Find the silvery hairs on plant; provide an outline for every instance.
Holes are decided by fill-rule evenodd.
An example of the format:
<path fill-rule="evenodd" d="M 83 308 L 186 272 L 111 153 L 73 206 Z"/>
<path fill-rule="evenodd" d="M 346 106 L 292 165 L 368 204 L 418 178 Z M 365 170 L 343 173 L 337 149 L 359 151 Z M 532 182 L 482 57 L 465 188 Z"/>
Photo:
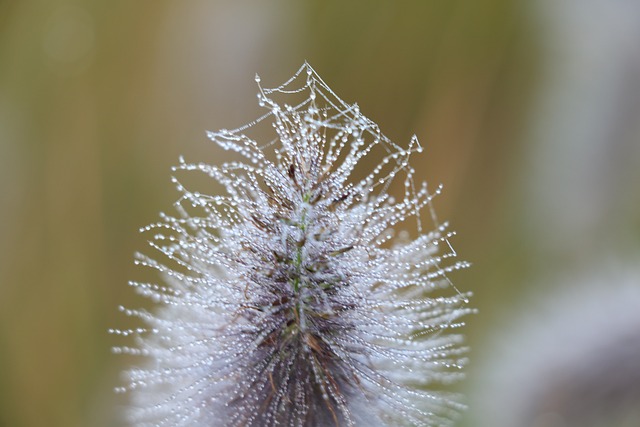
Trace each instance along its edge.
<path fill-rule="evenodd" d="M 161 214 L 161 221 L 142 230 L 153 234 L 150 245 L 164 262 L 138 253 L 136 263 L 158 270 L 166 284 L 131 282 L 136 291 L 160 305 L 154 313 L 120 307 L 129 316 L 141 318 L 148 327 L 110 332 L 134 337 L 135 344 L 115 348 L 114 352 L 142 356 L 141 364 L 126 371 L 127 383 L 117 391 L 131 393 L 128 421 L 135 426 L 447 426 L 463 407 L 457 396 L 441 389 L 460 377 L 466 351 L 461 336 L 450 331 L 462 325 L 460 317 L 472 311 L 466 305 L 468 295 L 456 291 L 446 274 L 467 264 L 449 260 L 456 255 L 448 240 L 454 234 L 436 220 L 430 201 L 441 189 L 429 193 L 426 184 L 416 185 L 408 158 L 422 150 L 414 136 L 406 149 L 394 144 L 354 105 L 343 102 L 306 62 L 285 84 L 272 89 L 263 88 L 257 76 L 259 105 L 268 110 L 262 117 L 237 129 L 207 133 L 210 139 L 243 160 L 214 165 L 181 161 L 174 171 L 202 171 L 225 189 L 226 195 L 210 195 L 190 190 L 173 178 L 182 197 L 175 204 L 177 215 Z M 423 231 L 423 212 L 427 211 L 433 230 Z M 392 185 L 402 197 L 397 201 L 388 193 Z"/>

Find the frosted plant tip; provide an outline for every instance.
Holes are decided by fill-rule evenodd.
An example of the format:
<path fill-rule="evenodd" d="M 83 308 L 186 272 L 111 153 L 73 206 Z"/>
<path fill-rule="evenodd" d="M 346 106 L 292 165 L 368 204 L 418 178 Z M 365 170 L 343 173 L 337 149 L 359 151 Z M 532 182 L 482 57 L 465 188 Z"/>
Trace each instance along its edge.
<path fill-rule="evenodd" d="M 369 426 L 449 426 L 464 407 L 458 395 L 446 391 L 447 385 L 461 377 L 467 350 L 455 330 L 463 324 L 460 318 L 473 311 L 465 306 L 469 294 L 457 292 L 447 275 L 467 263 L 451 261 L 455 253 L 448 239 L 454 234 L 436 220 L 431 204 L 436 192 L 414 182 L 415 170 L 408 164 L 412 154 L 423 151 L 415 136 L 406 149 L 392 142 L 353 104 L 346 104 L 306 62 L 289 80 L 275 88 L 263 87 L 257 75 L 259 105 L 267 109 L 263 116 L 237 129 L 208 132 L 209 138 L 238 159 L 221 164 L 191 163 L 180 158 L 175 180 L 180 196 L 173 215 L 163 214 L 159 222 L 142 228 L 149 236 L 154 256 L 136 255 L 137 264 L 159 271 L 163 284 L 130 282 L 137 292 L 157 303 L 155 311 L 120 308 L 126 315 L 140 318 L 146 327 L 110 331 L 134 342 L 114 352 L 141 357 L 138 364 L 126 372 L 126 383 L 117 390 L 128 393 L 131 402 L 126 415 L 130 426 L 262 427 Z M 180 180 L 185 171 L 201 171 L 223 189 L 225 194 L 207 194 L 188 189 Z"/>

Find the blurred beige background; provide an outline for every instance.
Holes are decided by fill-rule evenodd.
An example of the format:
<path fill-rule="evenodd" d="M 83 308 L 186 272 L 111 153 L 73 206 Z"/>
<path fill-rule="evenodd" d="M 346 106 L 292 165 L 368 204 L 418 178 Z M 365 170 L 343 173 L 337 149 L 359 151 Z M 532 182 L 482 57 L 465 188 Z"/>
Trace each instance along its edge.
<path fill-rule="evenodd" d="M 170 182 L 170 168 L 181 154 L 194 161 L 220 162 L 226 154 L 205 138 L 204 130 L 236 127 L 258 116 L 254 76 L 257 71 L 266 87 L 283 83 L 306 59 L 343 100 L 356 103 L 394 141 L 406 144 L 414 132 L 427 150 L 413 162 L 423 179 L 446 188 L 435 204 L 440 218 L 450 220 L 458 235 L 453 242 L 460 256 L 475 266 L 452 277 L 459 289 L 473 291 L 480 314 L 466 320 L 472 362 L 468 381 L 458 387 L 468 394 L 472 408 L 460 424 L 468 426 L 579 426 L 568 406 L 539 404 L 538 396 L 555 390 L 545 382 L 546 370 L 578 334 L 581 343 L 599 343 L 603 337 L 640 329 L 634 306 L 615 301 L 616 294 L 628 302 L 634 298 L 616 290 L 618 280 L 632 291 L 640 287 L 640 163 L 640 2 L 616 0 L 471 0 L 379 2 L 365 1 L 63 1 L 0 0 L 0 427 L 118 426 L 122 399 L 111 392 L 128 360 L 109 351 L 117 341 L 106 329 L 126 326 L 117 305 L 142 306 L 126 283 L 144 274 L 133 267 L 132 252 L 146 249 L 138 228 L 155 220 L 160 210 L 169 210 L 177 195 Z M 597 326 L 574 325 L 577 333 L 549 343 L 530 341 L 526 317 L 547 336 L 584 311 L 581 297 L 596 291 L 613 298 Z M 527 382 L 496 382 L 497 374 L 511 369 L 537 373 L 542 385 L 532 392 Z M 518 337 L 528 356 L 550 355 L 536 363 L 503 349 L 516 344 L 505 337 Z M 620 413 L 620 425 L 637 426 L 640 421 L 620 404 L 602 410 Z M 638 407 L 640 384 L 633 382 L 615 389 Z M 538 308 L 569 293 L 555 316 L 537 315 Z M 579 354 L 562 363 L 585 365 L 582 371 L 597 372 Z M 518 405 L 503 400 L 505 395 L 520 399 Z M 490 418 L 499 411 L 508 422 Z M 578 388 L 564 387 L 565 398 Z M 610 328 L 606 322 L 614 316 L 619 320 Z"/>

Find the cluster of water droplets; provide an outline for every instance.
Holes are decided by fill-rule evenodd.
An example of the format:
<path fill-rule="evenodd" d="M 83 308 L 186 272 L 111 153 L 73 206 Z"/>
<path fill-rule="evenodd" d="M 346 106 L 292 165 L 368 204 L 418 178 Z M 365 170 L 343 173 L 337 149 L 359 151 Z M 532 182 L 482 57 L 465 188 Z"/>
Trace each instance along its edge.
<path fill-rule="evenodd" d="M 287 83 L 272 89 L 263 88 L 257 76 L 259 104 L 268 110 L 264 116 L 238 129 L 209 132 L 208 136 L 225 150 L 236 151 L 244 160 L 214 165 L 181 161 L 174 171 L 202 171 L 226 189 L 225 195 L 208 195 L 191 191 L 174 178 L 181 196 L 176 205 L 177 215 L 161 214 L 161 221 L 142 230 L 153 234 L 150 244 L 165 261 L 138 253 L 136 263 L 159 270 L 166 284 L 131 282 L 136 291 L 161 305 L 155 313 L 121 307 L 127 315 L 141 318 L 148 327 L 111 332 L 134 337 L 134 345 L 117 347 L 115 352 L 143 356 L 145 361 L 127 372 L 127 384 L 118 390 L 132 393 L 129 421 L 135 426 L 309 426 L 446 425 L 462 407 L 455 395 L 437 390 L 460 376 L 466 350 L 461 344 L 461 336 L 450 331 L 462 325 L 459 318 L 471 311 L 465 307 L 467 295 L 459 293 L 447 279 L 448 272 L 467 266 L 464 262 L 449 261 L 455 254 L 448 240 L 454 234 L 436 221 L 430 202 L 440 189 L 430 193 L 425 185 L 415 185 L 409 157 L 422 149 L 414 137 L 405 149 L 385 138 L 376 124 L 336 96 L 307 63 Z M 273 138 L 261 145 L 248 133 L 264 123 L 272 125 Z M 394 227 L 414 218 L 417 237 L 394 232 Z M 396 180 L 404 180 L 404 196 L 397 202 L 388 192 Z M 434 229 L 424 233 L 421 213 L 428 212 Z M 300 99 L 293 105 L 276 102 L 281 96 Z M 361 170 L 375 156 L 376 165 L 370 170 Z"/>

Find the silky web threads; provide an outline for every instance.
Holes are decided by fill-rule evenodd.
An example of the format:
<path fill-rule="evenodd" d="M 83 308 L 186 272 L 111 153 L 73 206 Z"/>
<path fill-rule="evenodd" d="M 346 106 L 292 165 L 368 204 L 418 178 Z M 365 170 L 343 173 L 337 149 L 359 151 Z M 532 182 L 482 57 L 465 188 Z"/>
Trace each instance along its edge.
<path fill-rule="evenodd" d="M 216 165 L 180 161 L 174 172 L 197 171 L 206 174 L 226 190 L 222 196 L 194 192 L 173 178 L 180 193 L 174 215 L 161 214 L 161 221 L 142 230 L 152 235 L 153 256 L 137 254 L 136 263 L 158 270 L 164 284 L 132 282 L 135 291 L 156 301 L 159 307 L 153 312 L 121 307 L 127 315 L 141 318 L 147 327 L 113 333 L 133 336 L 134 344 L 115 348 L 116 352 L 142 356 L 140 363 L 126 372 L 126 385 L 117 390 L 130 393 L 129 423 L 135 426 L 447 426 L 463 407 L 456 394 L 441 391 L 444 385 L 459 379 L 467 350 L 455 330 L 462 325 L 460 318 L 473 310 L 466 307 L 468 295 L 458 292 L 446 275 L 468 264 L 455 260 L 447 224 L 437 222 L 430 202 L 440 189 L 430 192 L 425 184 L 416 184 L 409 156 L 422 150 L 415 136 L 406 148 L 394 144 L 354 105 L 343 102 L 306 62 L 285 84 L 271 89 L 262 86 L 258 77 L 258 101 L 267 113 L 241 128 L 207 133 L 210 139 L 239 159 Z M 425 211 L 432 230 L 423 230 Z M 255 130 L 268 127 L 270 137 Z"/>

